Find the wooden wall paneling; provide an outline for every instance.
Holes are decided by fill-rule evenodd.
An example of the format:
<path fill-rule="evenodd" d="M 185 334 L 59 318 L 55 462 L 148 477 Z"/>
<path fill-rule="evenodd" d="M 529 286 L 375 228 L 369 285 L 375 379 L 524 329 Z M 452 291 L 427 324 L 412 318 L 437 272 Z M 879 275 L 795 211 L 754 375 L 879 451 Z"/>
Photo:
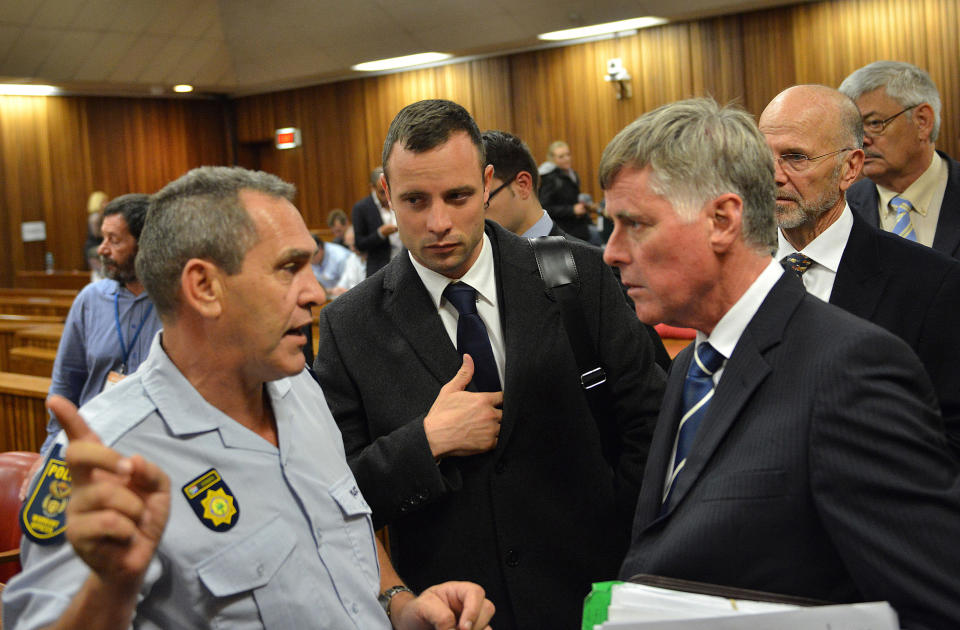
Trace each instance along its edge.
<path fill-rule="evenodd" d="M 792 26 L 791 13 L 785 10 L 750 13 L 740 17 L 742 26 L 744 53 L 744 107 L 757 118 L 772 98 L 786 87 L 796 84 L 794 32 Z"/>

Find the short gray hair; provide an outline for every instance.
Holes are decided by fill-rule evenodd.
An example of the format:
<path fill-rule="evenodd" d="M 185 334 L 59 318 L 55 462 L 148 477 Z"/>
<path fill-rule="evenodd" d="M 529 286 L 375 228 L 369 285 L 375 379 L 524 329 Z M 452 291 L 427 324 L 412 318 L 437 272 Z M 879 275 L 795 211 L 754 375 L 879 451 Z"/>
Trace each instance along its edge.
<path fill-rule="evenodd" d="M 652 170 L 651 188 L 670 202 L 680 215 L 689 219 L 709 200 L 726 193 L 736 193 L 743 201 L 743 236 L 746 243 L 765 253 L 771 253 L 777 246 L 775 211 L 776 190 L 771 152 L 751 116 L 739 106 L 729 105 L 721 107 L 712 98 L 696 98 L 664 105 L 643 115 L 625 128 L 608 144 L 601 158 L 599 174 L 601 188 L 608 189 L 623 167 L 642 169 L 649 165 Z"/>
<path fill-rule="evenodd" d="M 207 259 L 231 275 L 239 272 L 246 253 L 258 240 L 256 226 L 239 200 L 239 193 L 245 189 L 292 201 L 296 191 L 294 186 L 273 175 L 260 171 L 252 171 L 238 167 L 207 167 L 194 169 L 170 183 L 152 196 L 145 226 L 141 235 L 136 262 L 137 275 L 149 294 L 160 316 L 172 321 L 179 303 L 180 276 L 185 265 L 192 258 Z"/>
<path fill-rule="evenodd" d="M 853 72 L 842 82 L 838 89 L 855 101 L 868 92 L 884 87 L 887 95 L 905 108 L 916 106 L 927 102 L 934 111 L 934 123 L 930 137 L 931 143 L 938 138 L 941 120 L 941 99 L 936 85 L 926 71 L 910 63 L 893 61 L 876 61 Z M 912 112 L 906 112 L 907 117 L 911 117 Z"/>

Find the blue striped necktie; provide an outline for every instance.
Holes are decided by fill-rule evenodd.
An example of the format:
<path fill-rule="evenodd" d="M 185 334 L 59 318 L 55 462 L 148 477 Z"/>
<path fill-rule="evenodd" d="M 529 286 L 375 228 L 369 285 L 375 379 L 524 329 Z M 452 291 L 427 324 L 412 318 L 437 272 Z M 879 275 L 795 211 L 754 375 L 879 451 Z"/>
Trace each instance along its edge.
<path fill-rule="evenodd" d="M 911 202 L 903 197 L 896 196 L 891 199 L 889 206 L 896 212 L 896 220 L 892 232 L 911 241 L 917 242 L 917 237 L 911 219 L 910 213 L 913 209 Z"/>
<path fill-rule="evenodd" d="M 699 425 L 707 413 L 714 391 L 713 375 L 722 365 L 725 357 L 716 350 L 709 343 L 705 342 L 697 346 L 689 367 L 683 389 L 683 410 L 678 431 L 677 446 L 669 482 L 665 487 L 662 511 L 667 509 L 675 482 L 685 465 Z"/>
<path fill-rule="evenodd" d="M 458 312 L 457 333 L 457 348 L 460 354 L 470 354 L 474 363 L 474 374 L 472 380 L 478 391 L 497 391 L 501 389 L 499 374 L 486 328 L 476 308 L 476 289 L 462 281 L 447 285 L 442 294 L 454 307 Z"/>

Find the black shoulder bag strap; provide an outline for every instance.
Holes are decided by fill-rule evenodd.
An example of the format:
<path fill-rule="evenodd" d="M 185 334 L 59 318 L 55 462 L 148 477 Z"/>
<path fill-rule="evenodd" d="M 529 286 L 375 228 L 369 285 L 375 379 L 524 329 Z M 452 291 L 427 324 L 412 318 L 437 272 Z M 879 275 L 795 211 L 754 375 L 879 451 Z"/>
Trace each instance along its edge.
<path fill-rule="evenodd" d="M 604 456 L 612 466 L 616 466 L 620 452 L 620 441 L 610 405 L 611 396 L 605 371 L 597 357 L 579 296 L 580 284 L 578 272 L 572 251 L 565 238 L 557 235 L 528 239 L 535 254 L 539 271 L 547 292 L 559 305 L 570 345 L 577 363 L 580 383 L 599 430 Z"/>

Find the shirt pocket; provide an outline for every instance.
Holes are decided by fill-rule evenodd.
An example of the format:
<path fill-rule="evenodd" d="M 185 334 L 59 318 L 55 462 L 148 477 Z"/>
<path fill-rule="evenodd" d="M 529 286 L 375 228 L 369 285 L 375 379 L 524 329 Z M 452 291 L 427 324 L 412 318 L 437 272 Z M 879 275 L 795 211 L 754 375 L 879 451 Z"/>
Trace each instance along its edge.
<path fill-rule="evenodd" d="M 284 602 L 294 592 L 286 582 L 297 579 L 301 572 L 297 567 L 295 536 L 278 515 L 264 525 L 244 538 L 223 549 L 197 567 L 198 577 L 213 598 L 209 609 L 211 626 L 215 628 L 234 629 L 290 628 L 296 625 L 295 620 L 290 617 L 289 608 Z"/>
<path fill-rule="evenodd" d="M 343 517 L 343 526 L 357 564 L 362 568 L 364 576 L 375 591 L 379 593 L 379 567 L 372 520 L 372 511 L 360 491 L 352 474 L 348 474 L 333 484 L 329 491 L 332 498 L 339 507 Z"/>

